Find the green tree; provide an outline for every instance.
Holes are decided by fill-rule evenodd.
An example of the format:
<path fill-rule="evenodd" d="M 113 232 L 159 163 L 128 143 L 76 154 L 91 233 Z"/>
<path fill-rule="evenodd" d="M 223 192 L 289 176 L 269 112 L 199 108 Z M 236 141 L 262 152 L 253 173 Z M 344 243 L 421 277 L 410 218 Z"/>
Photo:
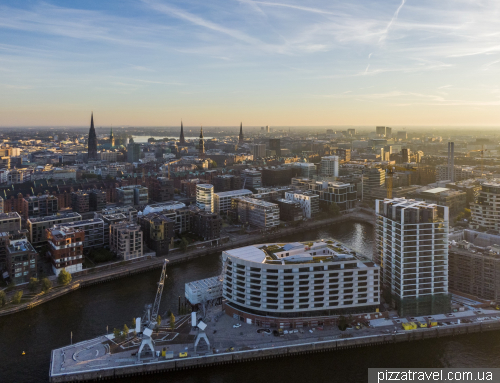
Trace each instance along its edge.
<path fill-rule="evenodd" d="M 216 161 L 212 160 L 211 165 L 212 168 L 217 168 L 218 165 L 217 165 Z"/>
<path fill-rule="evenodd" d="M 14 304 L 18 304 L 22 302 L 21 301 L 23 295 L 23 291 L 22 290 L 18 290 L 14 295 L 12 299 L 12 303 Z"/>
<path fill-rule="evenodd" d="M 7 302 L 6 301 L 6 295 L 4 291 L 2 290 L 0 290 L 0 305 L 1 307 L 5 306 Z"/>
<path fill-rule="evenodd" d="M 47 278 L 43 278 L 41 282 L 41 288 L 44 293 L 48 292 L 52 287 L 52 282 Z"/>
<path fill-rule="evenodd" d="M 170 318 L 170 327 L 173 331 L 175 328 L 175 320 L 176 320 L 174 315 L 175 314 L 171 313 Z"/>
<path fill-rule="evenodd" d="M 121 331 L 119 329 L 115 328 L 114 328 L 113 332 L 115 339 L 119 338 L 121 335 Z"/>
<path fill-rule="evenodd" d="M 133 318 L 132 321 L 132 326 L 135 330 L 136 326 L 136 318 Z"/>
<path fill-rule="evenodd" d="M 28 287 L 29 290 L 33 293 L 34 293 L 39 285 L 39 280 L 36 278 L 32 277 L 29 282 Z"/>
<path fill-rule="evenodd" d="M 129 329 L 127 325 L 125 323 L 123 329 L 122 334 L 126 337 L 127 337 L 129 333 Z"/>
<path fill-rule="evenodd" d="M 58 283 L 64 286 L 69 284 L 71 282 L 72 278 L 71 274 L 64 269 L 59 273 L 58 278 Z"/>
<path fill-rule="evenodd" d="M 162 319 L 160 315 L 158 315 L 157 320 L 157 325 L 160 326 L 161 324 Z"/>
<path fill-rule="evenodd" d="M 345 331 L 347 327 L 347 321 L 345 317 L 346 316 L 340 316 L 339 319 L 339 324 L 338 326 L 341 331 Z"/>
<path fill-rule="evenodd" d="M 180 247 L 180 249 L 184 252 L 186 252 L 189 244 L 189 241 L 187 239 L 183 237 L 181 240 Z"/>
<path fill-rule="evenodd" d="M 330 215 L 336 216 L 340 215 L 340 209 L 338 205 L 334 202 L 329 206 L 329 211 Z"/>

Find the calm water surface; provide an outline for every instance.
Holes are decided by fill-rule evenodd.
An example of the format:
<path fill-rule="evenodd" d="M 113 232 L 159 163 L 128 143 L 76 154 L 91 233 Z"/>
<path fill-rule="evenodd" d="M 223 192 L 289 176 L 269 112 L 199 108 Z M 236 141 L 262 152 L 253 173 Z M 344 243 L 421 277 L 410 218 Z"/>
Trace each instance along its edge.
<path fill-rule="evenodd" d="M 150 272 L 82 289 L 30 310 L 14 315 L 0 318 L 0 382 L 47 382 L 51 350 L 69 344 L 71 331 L 75 342 L 102 335 L 109 325 L 110 332 L 115 327 L 122 329 L 124 322 L 130 323 L 133 317 L 142 316 L 144 304 L 153 301 L 160 270 Z M 286 381 L 339 382 L 367 382 L 367 367 L 500 367 L 500 332 L 490 332 L 481 334 L 364 348 L 223 366 L 167 373 L 160 375 L 122 379 L 123 382 L 171 383 L 176 382 L 235 382 Z M 184 284 L 190 281 L 218 275 L 221 266 L 219 253 L 187 263 L 169 267 L 160 312 L 176 311 L 178 296 L 184 296 Z M 372 254 L 373 233 L 372 226 L 358 223 L 350 223 L 330 227 L 325 230 L 317 230 L 279 239 L 289 241 L 301 241 L 332 237 L 365 254 Z M 24 349 L 26 356 L 20 356 Z"/>

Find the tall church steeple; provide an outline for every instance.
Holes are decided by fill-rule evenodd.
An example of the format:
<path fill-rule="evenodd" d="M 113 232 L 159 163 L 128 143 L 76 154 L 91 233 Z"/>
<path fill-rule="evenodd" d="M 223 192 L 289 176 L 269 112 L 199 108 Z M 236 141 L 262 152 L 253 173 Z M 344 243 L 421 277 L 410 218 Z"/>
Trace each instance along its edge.
<path fill-rule="evenodd" d="M 184 145 L 186 143 L 185 140 L 183 129 L 183 123 L 181 119 L 181 127 L 180 138 L 179 140 L 181 145 Z"/>
<path fill-rule="evenodd" d="M 242 143 L 243 145 L 244 139 L 242 128 L 242 122 L 240 122 L 240 129 L 239 138 L 239 142 L 240 146 Z"/>
<path fill-rule="evenodd" d="M 204 139 L 203 135 L 203 131 L 202 126 L 200 132 L 199 148 L 199 152 L 200 156 L 203 156 L 205 154 Z"/>
<path fill-rule="evenodd" d="M 96 160 L 98 159 L 97 152 L 97 139 L 95 130 L 94 125 L 93 117 L 93 113 L 92 111 L 91 118 L 91 122 L 89 131 L 88 144 L 88 159 L 91 160 Z"/>
<path fill-rule="evenodd" d="M 110 136 L 110 146 L 112 149 L 115 145 L 115 139 L 113 134 L 113 130 L 111 127 Z"/>

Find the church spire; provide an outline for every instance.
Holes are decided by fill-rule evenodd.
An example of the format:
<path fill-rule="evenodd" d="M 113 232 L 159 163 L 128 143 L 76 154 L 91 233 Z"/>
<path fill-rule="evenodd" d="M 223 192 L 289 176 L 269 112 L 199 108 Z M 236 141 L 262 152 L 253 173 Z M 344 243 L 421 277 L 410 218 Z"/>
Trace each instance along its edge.
<path fill-rule="evenodd" d="M 203 156 L 205 152 L 204 142 L 203 131 L 202 126 L 200 132 L 199 148 L 199 152 L 200 156 Z"/>
<path fill-rule="evenodd" d="M 183 129 L 183 123 L 181 119 L 181 127 L 180 138 L 179 140 L 181 145 L 184 145 L 185 143 L 185 141 Z"/>
<path fill-rule="evenodd" d="M 240 122 L 240 127 L 239 140 L 239 144 L 243 144 L 244 140 L 243 132 L 242 127 L 242 122 Z"/>
<path fill-rule="evenodd" d="M 95 129 L 94 127 L 93 112 L 91 114 L 91 122 L 89 131 L 88 142 L 88 159 L 91 160 L 97 160 L 97 139 Z"/>

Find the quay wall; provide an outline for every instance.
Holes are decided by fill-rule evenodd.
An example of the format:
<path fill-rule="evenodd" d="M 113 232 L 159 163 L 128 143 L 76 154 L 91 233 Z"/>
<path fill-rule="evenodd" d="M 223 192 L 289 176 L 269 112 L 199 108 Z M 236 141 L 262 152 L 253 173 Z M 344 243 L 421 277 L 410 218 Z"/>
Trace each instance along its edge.
<path fill-rule="evenodd" d="M 456 336 L 483 332 L 488 331 L 500 330 L 500 322 L 482 322 L 478 323 L 470 323 L 451 326 L 412 330 L 395 334 L 375 335 L 371 336 L 338 338 L 335 339 L 261 349 L 257 349 L 181 359 L 160 361 L 149 363 L 105 369 L 94 371 L 54 375 L 50 377 L 50 383 L 75 382 L 85 382 L 116 379 L 124 377 L 154 374 L 167 371 L 182 370 L 244 362 L 323 352 L 334 352 L 340 350 L 371 346 L 416 341 L 451 336 Z"/>

